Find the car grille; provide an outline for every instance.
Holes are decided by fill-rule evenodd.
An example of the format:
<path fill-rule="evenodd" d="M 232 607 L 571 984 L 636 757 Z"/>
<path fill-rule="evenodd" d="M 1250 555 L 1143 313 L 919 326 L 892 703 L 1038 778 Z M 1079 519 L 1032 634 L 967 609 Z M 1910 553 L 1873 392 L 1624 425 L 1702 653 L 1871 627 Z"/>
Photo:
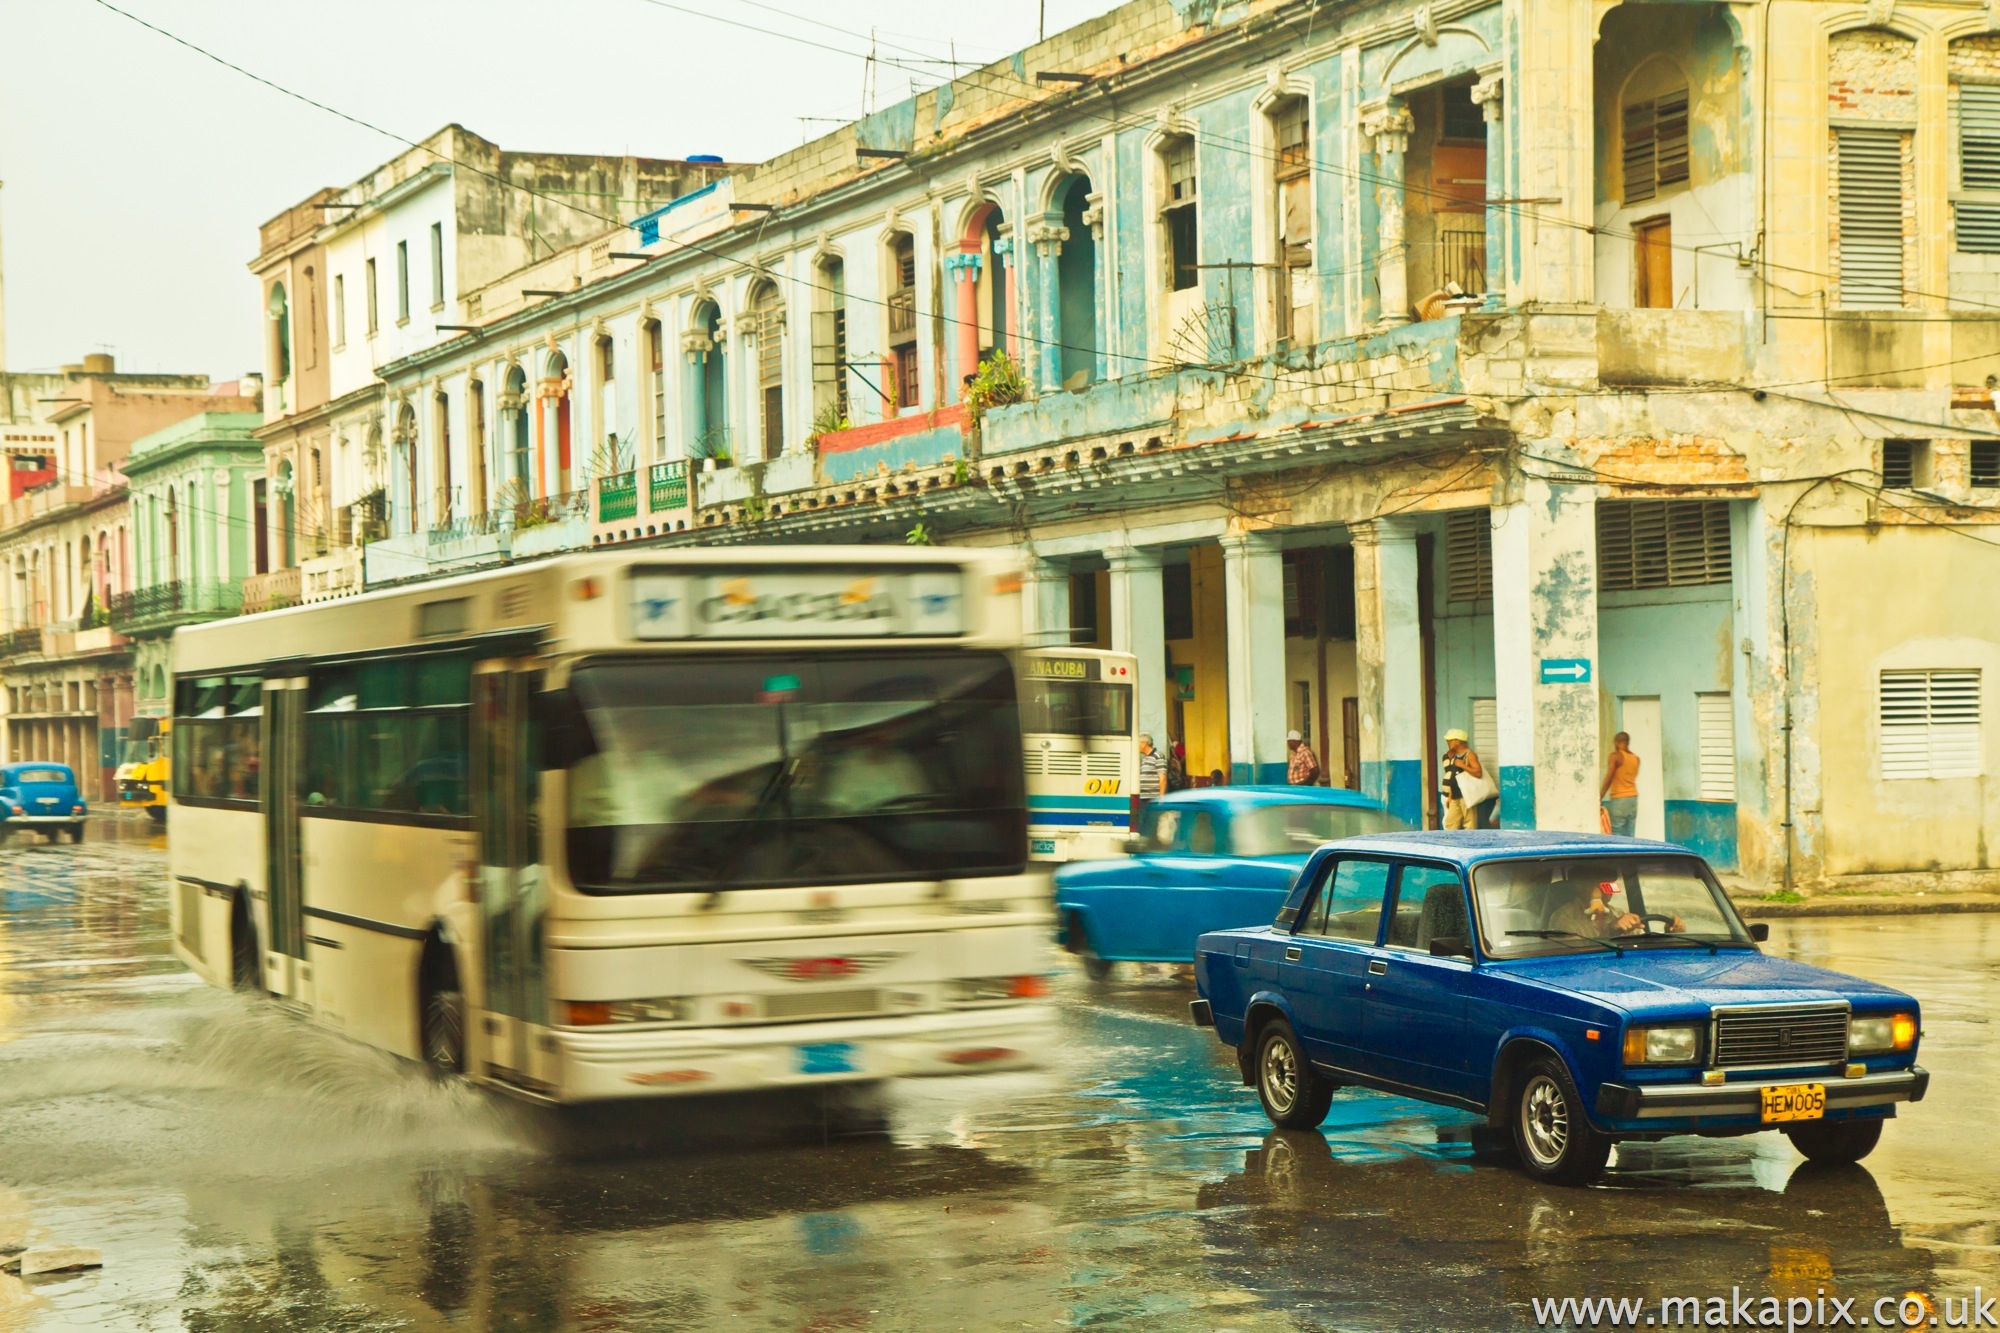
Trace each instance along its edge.
<path fill-rule="evenodd" d="M 764 1016 L 773 1021 L 808 1019 L 862 1014 L 879 1012 L 883 1007 L 882 992 L 878 989 L 850 989 L 830 991 L 813 991 L 770 995 L 765 999 Z"/>
<path fill-rule="evenodd" d="M 1716 1022 L 1714 1063 L 1721 1066 L 1803 1065 L 1843 1060 L 1847 1053 L 1849 1012 L 1845 1007 L 1779 1008 L 1720 1013 Z"/>

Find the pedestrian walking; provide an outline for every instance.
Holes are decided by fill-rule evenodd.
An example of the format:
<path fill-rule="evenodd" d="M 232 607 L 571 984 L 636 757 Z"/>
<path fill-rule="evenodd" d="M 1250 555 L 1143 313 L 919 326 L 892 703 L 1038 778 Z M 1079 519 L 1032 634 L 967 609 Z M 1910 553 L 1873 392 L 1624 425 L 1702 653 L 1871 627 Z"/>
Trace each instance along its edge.
<path fill-rule="evenodd" d="M 1621 730 L 1613 738 L 1614 748 L 1609 760 L 1601 791 L 1602 805 L 1608 817 L 1611 833 L 1622 836 L 1633 836 L 1635 832 L 1638 798 L 1636 782 L 1642 759 L 1631 751 L 1629 734 Z"/>
<path fill-rule="evenodd" d="M 1290 730 L 1287 735 L 1288 762 L 1287 783 L 1294 786 L 1316 785 L 1321 775 L 1320 763 L 1299 730 Z"/>
<path fill-rule="evenodd" d="M 1484 827 L 1481 808 L 1497 795 L 1497 786 L 1486 772 L 1480 757 L 1470 747 L 1467 732 L 1454 728 L 1447 731 L 1445 737 L 1447 749 L 1440 762 L 1440 793 L 1443 816 L 1442 827 L 1447 830 L 1470 830 Z"/>
<path fill-rule="evenodd" d="M 1139 767 L 1138 794 L 1141 800 L 1155 800 L 1164 794 L 1167 770 L 1166 758 L 1155 746 L 1151 734 L 1143 733 L 1138 738 L 1140 756 Z"/>

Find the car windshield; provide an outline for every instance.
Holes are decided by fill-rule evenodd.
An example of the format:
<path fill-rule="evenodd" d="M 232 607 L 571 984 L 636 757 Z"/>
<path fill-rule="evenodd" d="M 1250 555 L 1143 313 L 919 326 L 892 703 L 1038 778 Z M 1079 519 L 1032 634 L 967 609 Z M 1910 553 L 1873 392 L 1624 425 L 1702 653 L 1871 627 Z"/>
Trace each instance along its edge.
<path fill-rule="evenodd" d="M 1666 948 L 1684 944 L 1749 944 L 1749 937 L 1731 905 L 1697 858 L 1672 856 L 1594 857 L 1500 860 L 1476 866 L 1473 882 L 1485 951 L 1498 959 L 1611 948 Z"/>
<path fill-rule="evenodd" d="M 799 657 L 767 656 L 589 664 L 575 672 L 570 685 L 586 722 L 563 766 L 568 767 L 568 863 L 574 883 L 590 892 L 688 891 L 1016 874 L 1026 865 L 1026 823 L 1015 685 L 1008 661 L 997 653 L 881 654 Z"/>
<path fill-rule="evenodd" d="M 1400 831 L 1406 826 L 1388 811 L 1370 807 L 1317 803 L 1264 805 L 1238 811 L 1230 822 L 1230 843 L 1233 854 L 1246 857 L 1274 856 L 1309 853 L 1326 841 L 1368 834 Z"/>

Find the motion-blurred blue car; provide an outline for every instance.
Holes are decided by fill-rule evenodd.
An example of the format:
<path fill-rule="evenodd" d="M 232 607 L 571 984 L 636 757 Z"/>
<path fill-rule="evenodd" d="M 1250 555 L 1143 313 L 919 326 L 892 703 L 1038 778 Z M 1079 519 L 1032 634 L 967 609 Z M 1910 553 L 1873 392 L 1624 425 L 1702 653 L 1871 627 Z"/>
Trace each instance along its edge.
<path fill-rule="evenodd" d="M 61 831 L 68 831 L 75 843 L 83 840 L 87 805 L 78 791 L 74 773 L 67 765 L 40 761 L 24 761 L 0 766 L 0 841 L 4 841 L 19 829 L 35 829 L 46 833 L 53 842 Z"/>
<path fill-rule="evenodd" d="M 1116 961 L 1192 963 L 1196 940 L 1203 932 L 1268 923 L 1284 903 L 1296 875 L 1314 850 L 1328 840 L 1403 829 L 1407 826 L 1377 801 L 1342 788 L 1290 787 L 1205 787 L 1170 794 L 1146 805 L 1126 857 L 1066 864 L 1055 874 L 1058 917 L 1064 946 L 1081 957 L 1091 977 L 1102 980 Z"/>
<path fill-rule="evenodd" d="M 1523 1167 L 1542 1180 L 1584 1184 L 1602 1170 L 1614 1142 L 1691 1134 L 1720 1137 L 1779 1129 L 1812 1161 L 1846 1165 L 1868 1155 L 1898 1104 L 1923 1098 L 1929 1074 L 1916 1064 L 1922 1012 L 1912 996 L 1885 985 L 1761 953 L 1765 927 L 1744 923 L 1705 861 L 1682 847 L 1631 838 L 1513 830 L 1357 837 L 1317 851 L 1272 924 L 1205 935 L 1198 944 L 1196 1019 L 1237 1051 L 1242 1074 L 1279 1127 L 1310 1130 L 1327 1114 L 1333 1089 L 1354 1084 L 1484 1113 L 1494 1134 L 1510 1136 Z"/>

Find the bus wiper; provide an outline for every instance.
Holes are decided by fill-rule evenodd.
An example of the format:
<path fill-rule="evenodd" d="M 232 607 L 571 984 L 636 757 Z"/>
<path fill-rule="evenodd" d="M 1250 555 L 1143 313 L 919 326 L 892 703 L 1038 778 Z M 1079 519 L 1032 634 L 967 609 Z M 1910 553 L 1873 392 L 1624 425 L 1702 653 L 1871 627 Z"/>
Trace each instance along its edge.
<path fill-rule="evenodd" d="M 1505 932 L 1510 936 L 1520 936 L 1544 939 L 1568 938 L 1581 940 L 1622 955 L 1623 950 L 1612 941 L 1571 931 L 1543 929 L 1511 930 Z"/>

